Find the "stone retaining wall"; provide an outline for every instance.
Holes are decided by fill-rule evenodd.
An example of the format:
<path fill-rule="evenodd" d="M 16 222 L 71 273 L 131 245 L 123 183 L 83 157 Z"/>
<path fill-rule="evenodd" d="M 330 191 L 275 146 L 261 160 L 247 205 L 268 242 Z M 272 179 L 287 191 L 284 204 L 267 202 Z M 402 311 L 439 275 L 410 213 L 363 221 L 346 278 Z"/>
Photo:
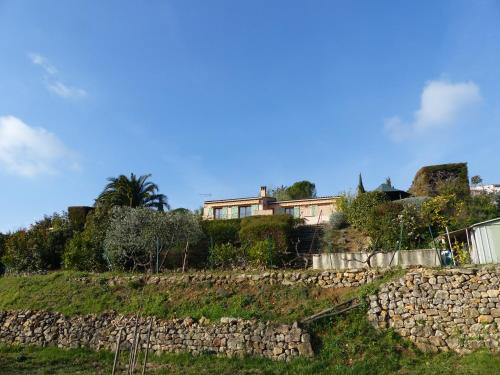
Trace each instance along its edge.
<path fill-rule="evenodd" d="M 297 356 L 313 356 L 309 334 L 295 323 L 291 325 L 279 325 L 249 320 L 223 318 L 218 322 L 211 322 L 203 318 L 198 321 L 190 318 L 169 320 L 152 318 L 152 325 L 150 347 L 153 352 L 189 352 L 194 354 L 209 353 L 226 356 L 254 355 L 279 360 L 288 360 Z M 136 322 L 134 317 L 114 314 L 90 315 L 67 317 L 59 313 L 39 311 L 15 311 L 11 312 L 0 312 L 0 341 L 9 344 L 21 344 L 41 346 L 57 346 L 63 348 L 87 347 L 96 350 L 115 350 L 119 330 L 123 327 L 122 336 L 122 349 L 129 349 L 133 343 Z M 149 318 L 142 318 L 138 324 L 142 348 L 146 347 Z"/>
<path fill-rule="evenodd" d="M 333 271 L 271 271 L 259 273 L 244 273 L 238 272 L 228 273 L 200 272 L 188 274 L 184 274 L 117 276 L 99 276 L 100 282 L 104 282 L 110 285 L 123 285 L 132 282 L 142 282 L 146 284 L 161 285 L 203 283 L 211 283 L 217 285 L 230 285 L 248 283 L 253 285 L 266 284 L 296 285 L 301 284 L 329 288 L 356 287 L 373 281 L 381 277 L 388 269 L 377 269 L 356 269 Z M 79 281 L 84 283 L 91 282 L 95 276 L 87 276 L 78 278 Z"/>
<path fill-rule="evenodd" d="M 500 335 L 499 331 L 500 319 L 500 266 L 491 267 L 439 270 L 418 270 L 408 273 L 402 278 L 383 285 L 377 295 L 370 296 L 370 307 L 368 314 L 370 321 L 379 328 L 392 328 L 402 336 L 414 342 L 421 350 L 434 352 L 451 350 L 462 353 L 483 347 L 496 351 L 500 348 Z"/>

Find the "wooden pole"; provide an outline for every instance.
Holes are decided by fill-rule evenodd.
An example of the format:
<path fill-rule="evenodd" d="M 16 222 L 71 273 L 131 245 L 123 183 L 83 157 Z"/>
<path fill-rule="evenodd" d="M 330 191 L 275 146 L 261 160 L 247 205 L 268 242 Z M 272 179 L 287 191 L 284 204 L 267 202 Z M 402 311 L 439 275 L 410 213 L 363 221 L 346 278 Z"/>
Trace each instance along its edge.
<path fill-rule="evenodd" d="M 150 342 L 151 331 L 152 329 L 153 318 L 151 316 L 148 329 L 147 340 L 147 344 L 146 346 L 144 360 L 142 370 L 142 375 L 145 375 L 146 371 L 146 368 L 148 357 Z"/>
<path fill-rule="evenodd" d="M 138 325 L 139 317 L 137 313 L 136 315 L 136 319 L 135 323 L 134 336 L 132 344 L 130 349 L 129 358 L 129 366 L 128 373 L 131 375 L 133 374 L 133 367 L 134 359 L 135 345 L 137 337 Z"/>
<path fill-rule="evenodd" d="M 452 245 L 451 242 L 449 231 L 447 226 L 445 227 L 448 241 L 450 248 L 451 255 L 454 267 L 455 266 L 456 266 L 455 258 L 454 258 Z"/>
<path fill-rule="evenodd" d="M 121 339 L 123 328 L 123 327 L 119 329 L 117 341 L 116 346 L 114 359 L 112 371 L 112 375 L 115 375 L 117 365 L 118 361 L 120 347 L 121 343 Z"/>
<path fill-rule="evenodd" d="M 183 261 L 182 270 L 183 274 L 185 271 L 185 269 L 187 257 L 189 244 L 189 239 L 186 243 L 186 247 L 185 248 Z"/>

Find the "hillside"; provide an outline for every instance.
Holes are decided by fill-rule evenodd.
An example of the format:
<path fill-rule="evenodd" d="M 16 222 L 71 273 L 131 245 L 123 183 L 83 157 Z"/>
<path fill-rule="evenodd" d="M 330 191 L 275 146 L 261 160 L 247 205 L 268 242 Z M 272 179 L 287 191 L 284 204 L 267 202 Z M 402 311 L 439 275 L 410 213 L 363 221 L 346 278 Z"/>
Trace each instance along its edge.
<path fill-rule="evenodd" d="M 355 294 L 362 295 L 374 290 L 381 282 L 395 276 L 390 274 L 372 284 L 355 289 L 325 289 L 303 285 L 252 285 L 241 283 L 223 287 L 209 283 L 192 283 L 189 288 L 179 285 L 145 285 L 136 278 L 116 285 L 117 275 L 90 275 L 79 273 L 60 272 L 41 276 L 0 278 L 0 310 L 40 309 L 58 311 L 68 315 L 95 313 L 114 310 L 125 313 L 135 312 L 144 300 L 144 313 L 164 317 L 206 317 L 213 320 L 225 316 L 291 322 L 311 314 Z M 347 314 L 322 320 L 308 327 L 312 335 L 316 355 L 313 359 L 299 358 L 289 362 L 279 362 L 261 358 L 219 358 L 212 355 L 164 354 L 151 357 L 148 373 L 161 374 L 236 374 L 459 374 L 494 374 L 500 366 L 500 357 L 486 352 L 479 352 L 463 356 L 449 353 L 423 354 L 411 344 L 390 331 L 382 332 L 375 330 L 366 320 L 366 306 L 362 306 Z M 2 346 L 0 348 L 0 369 L 2 374 L 99 374 L 110 373 L 113 355 L 108 352 L 93 352 L 85 349 L 27 348 Z M 124 356 L 120 363 L 127 362 Z"/>

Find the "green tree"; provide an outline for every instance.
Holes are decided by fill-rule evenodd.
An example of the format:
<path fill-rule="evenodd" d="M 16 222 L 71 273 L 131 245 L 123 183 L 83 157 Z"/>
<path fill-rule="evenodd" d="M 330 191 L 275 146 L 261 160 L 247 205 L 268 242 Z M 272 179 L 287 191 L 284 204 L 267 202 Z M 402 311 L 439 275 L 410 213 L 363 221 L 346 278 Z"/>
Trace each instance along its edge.
<path fill-rule="evenodd" d="M 363 184 L 361 172 L 359 175 L 357 190 L 357 195 L 359 195 L 365 193 L 366 191 Z"/>
<path fill-rule="evenodd" d="M 148 180 L 151 176 L 150 174 L 144 175 L 138 177 L 132 173 L 129 178 L 123 175 L 108 178 L 109 183 L 105 187 L 103 191 L 96 200 L 96 205 L 102 205 L 106 207 L 123 206 L 134 208 L 139 207 L 156 208 L 159 212 L 169 208 L 166 195 L 158 193 L 158 185 Z"/>
<path fill-rule="evenodd" d="M 5 246 L 5 253 L 3 257 L 4 264 L 9 268 L 16 271 L 23 271 L 32 272 L 59 269 L 61 266 L 63 253 L 66 245 L 73 233 L 67 214 L 55 214 L 51 216 L 46 216 L 34 224 L 28 229 L 22 229 L 10 235 L 6 241 Z"/>
<path fill-rule="evenodd" d="M 202 233 L 199 221 L 195 214 L 183 212 L 161 212 L 144 208 L 115 207 L 112 211 L 111 222 L 104 241 L 106 255 L 114 267 L 123 270 L 139 270 L 152 272 L 156 269 L 160 270 L 170 250 L 180 246 L 186 246 L 196 243 L 200 238 Z"/>
<path fill-rule="evenodd" d="M 316 189 L 315 184 L 306 180 L 296 182 L 289 187 L 288 186 L 287 192 L 291 199 L 301 199 L 312 198 L 316 197 Z"/>
<path fill-rule="evenodd" d="M 471 184 L 476 186 L 482 183 L 483 182 L 482 178 L 478 175 L 476 175 L 471 177 Z"/>

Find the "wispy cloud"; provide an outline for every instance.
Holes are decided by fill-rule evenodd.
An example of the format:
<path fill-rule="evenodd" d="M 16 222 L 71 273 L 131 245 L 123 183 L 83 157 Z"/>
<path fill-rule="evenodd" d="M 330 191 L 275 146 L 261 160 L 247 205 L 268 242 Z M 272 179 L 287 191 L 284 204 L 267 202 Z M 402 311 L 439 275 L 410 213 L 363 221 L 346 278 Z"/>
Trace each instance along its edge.
<path fill-rule="evenodd" d="M 401 141 L 422 133 L 451 125 L 459 119 L 461 115 L 473 106 L 482 100 L 479 87 L 473 82 L 461 82 L 455 83 L 439 80 L 427 82 L 422 92 L 420 107 L 415 113 L 411 122 L 404 122 L 398 115 L 385 120 L 385 132 L 395 141 Z"/>
<path fill-rule="evenodd" d="M 46 58 L 41 55 L 37 53 L 29 53 L 28 56 L 33 64 L 41 66 L 45 71 L 47 74 L 54 75 L 58 73 L 58 71 Z"/>
<path fill-rule="evenodd" d="M 44 70 L 45 74 L 44 79 L 46 87 L 49 91 L 63 98 L 82 98 L 87 96 L 86 90 L 76 87 L 70 86 L 61 81 L 59 77 L 59 72 L 57 68 L 46 58 L 40 54 L 36 53 L 29 53 L 28 56 L 33 64 L 39 66 Z"/>
<path fill-rule="evenodd" d="M 79 88 L 66 86 L 66 85 L 59 81 L 52 82 L 47 82 L 47 88 L 52 92 L 63 98 L 74 98 L 83 97 L 87 96 L 87 92 L 83 89 Z"/>
<path fill-rule="evenodd" d="M 78 168 L 72 152 L 52 133 L 43 128 L 30 126 L 14 116 L 0 116 L 0 166 L 10 173 L 22 176 L 29 177 L 45 174 L 55 174 L 59 170 L 65 168 Z"/>

